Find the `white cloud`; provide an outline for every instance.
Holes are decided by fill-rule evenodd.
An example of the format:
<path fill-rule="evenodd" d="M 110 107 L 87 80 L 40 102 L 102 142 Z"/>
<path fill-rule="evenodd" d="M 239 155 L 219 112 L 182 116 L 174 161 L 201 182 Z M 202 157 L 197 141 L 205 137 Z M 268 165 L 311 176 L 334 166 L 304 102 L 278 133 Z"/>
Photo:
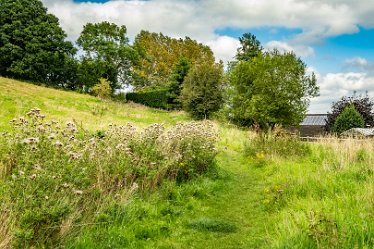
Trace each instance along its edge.
<path fill-rule="evenodd" d="M 358 66 L 364 66 L 368 65 L 368 61 L 364 58 L 360 57 L 355 57 L 353 58 L 352 58 L 345 60 L 345 62 L 347 65 Z"/>
<path fill-rule="evenodd" d="M 318 84 L 320 87 L 320 91 L 321 95 L 319 97 L 312 99 L 311 104 L 309 110 L 310 113 L 326 113 L 331 110 L 332 103 L 338 100 L 344 96 L 352 96 L 355 92 L 358 94 L 365 94 L 367 91 L 370 97 L 374 98 L 374 78 L 366 73 L 359 73 L 350 72 L 346 73 L 330 73 L 322 76 L 317 73 Z"/>
<path fill-rule="evenodd" d="M 240 44 L 238 40 L 231 37 L 225 36 L 220 36 L 213 40 L 206 42 L 206 46 L 207 44 L 212 50 L 217 58 L 221 59 L 225 64 L 226 66 L 227 62 L 232 61 L 235 55 L 236 55 L 236 51 Z"/>
<path fill-rule="evenodd" d="M 293 46 L 286 42 L 282 41 L 271 41 L 264 45 L 265 49 L 269 50 L 278 49 L 279 51 L 286 52 L 291 52 L 291 51 L 295 52 L 298 56 L 306 58 L 307 57 L 314 56 L 315 54 L 314 50 L 311 46 L 295 45 Z"/>

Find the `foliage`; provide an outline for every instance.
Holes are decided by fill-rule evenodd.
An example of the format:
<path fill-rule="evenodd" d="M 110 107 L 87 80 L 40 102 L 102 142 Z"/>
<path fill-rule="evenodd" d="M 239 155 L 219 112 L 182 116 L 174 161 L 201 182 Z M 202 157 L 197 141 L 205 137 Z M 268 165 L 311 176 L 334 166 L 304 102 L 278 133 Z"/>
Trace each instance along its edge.
<path fill-rule="evenodd" d="M 156 188 L 164 181 L 182 182 L 203 174 L 213 167 L 216 154 L 215 143 L 217 139 L 214 126 L 210 123 L 190 123 L 180 124 L 168 130 L 157 124 L 138 131 L 133 125 L 119 126 L 112 125 L 98 136 L 80 131 L 74 122 L 69 122 L 64 125 L 54 121 L 50 122 L 44 121 L 45 116 L 41 114 L 40 109 L 34 108 L 27 114 L 28 118 L 21 117 L 12 121 L 15 131 L 1 137 L 0 157 L 1 169 L 0 181 L 1 225 L 5 222 L 3 213 L 11 209 L 10 218 L 14 224 L 11 230 L 12 244 L 14 248 L 39 247 L 55 247 L 60 239 L 68 234 L 71 228 L 80 224 L 95 222 L 95 215 L 106 202 L 125 202 L 136 192 L 145 193 Z"/>
<path fill-rule="evenodd" d="M 223 64 L 211 64 L 205 63 L 196 65 L 191 69 L 184 81 L 181 96 L 183 108 L 195 118 L 200 119 L 205 119 L 210 118 L 211 114 L 219 110 L 223 103 L 222 89 L 223 87 Z"/>
<path fill-rule="evenodd" d="M 197 63 L 214 63 L 215 59 L 213 53 L 210 48 L 188 37 L 184 39 L 177 39 L 171 38 L 160 33 L 153 33 L 146 31 L 142 31 L 135 37 L 134 47 L 140 56 L 140 62 L 134 66 L 135 76 L 134 86 L 138 89 L 151 86 L 161 87 L 165 87 L 174 70 L 179 61 L 183 58 L 187 59 L 193 66 Z"/>
<path fill-rule="evenodd" d="M 374 118 L 372 114 L 372 109 L 374 104 L 372 100 L 366 95 L 367 96 L 354 96 L 356 95 L 348 97 L 344 96 L 338 101 L 332 104 L 331 111 L 328 115 L 326 126 L 326 130 L 331 131 L 332 131 L 333 127 L 338 116 L 349 106 L 353 105 L 357 111 L 361 114 L 364 119 L 365 126 L 370 126 L 370 127 L 374 126 Z"/>
<path fill-rule="evenodd" d="M 274 129 L 274 130 L 266 133 L 262 133 L 255 136 L 245 143 L 245 155 L 253 157 L 260 161 L 268 157 L 275 156 L 290 156 L 292 155 L 304 157 L 310 154 L 310 149 L 308 145 L 285 133 L 281 130 Z"/>
<path fill-rule="evenodd" d="M 84 51 L 79 72 L 81 77 L 79 81 L 87 87 L 92 87 L 101 78 L 107 78 L 112 84 L 111 86 L 113 90 L 132 83 L 131 67 L 137 60 L 137 53 L 129 44 L 127 36 L 126 37 L 127 30 L 125 26 L 117 26 L 116 24 L 107 22 L 103 22 L 94 24 L 90 23 L 85 25 L 77 41 L 78 46 Z"/>
<path fill-rule="evenodd" d="M 150 107 L 163 109 L 170 110 L 168 109 L 173 109 L 173 103 L 169 103 L 169 89 L 166 89 L 162 90 L 151 90 L 145 91 L 131 92 L 126 94 L 126 98 L 128 101 L 132 101 L 136 103 L 142 104 Z"/>
<path fill-rule="evenodd" d="M 183 85 L 184 80 L 188 73 L 191 67 L 191 64 L 188 59 L 182 57 L 175 66 L 170 78 L 168 87 L 169 91 L 169 101 L 167 102 L 174 103 L 177 108 L 181 105 L 180 100 L 180 96 Z"/>
<path fill-rule="evenodd" d="M 73 57 L 76 51 L 71 42 L 65 41 L 66 35 L 59 25 L 58 19 L 53 15 L 48 13 L 40 0 L 1 0 L 0 23 L 0 75 L 10 77 L 21 79 L 56 87 L 62 87 L 70 89 L 75 89 L 76 72 L 76 63 Z"/>
<path fill-rule="evenodd" d="M 357 111 L 353 105 L 346 107 L 341 114 L 337 117 L 332 130 L 338 134 L 340 134 L 343 132 L 352 128 L 360 128 L 364 127 L 364 120 L 361 114 Z"/>
<path fill-rule="evenodd" d="M 244 33 L 242 37 L 239 38 L 240 46 L 237 50 L 237 55 L 236 53 L 235 59 L 238 61 L 250 61 L 254 58 L 261 54 L 263 49 L 260 42 L 257 40 L 256 36 L 250 33 Z"/>
<path fill-rule="evenodd" d="M 111 97 L 112 90 L 110 84 L 110 83 L 107 79 L 101 78 L 99 79 L 99 83 L 95 85 L 92 89 L 93 92 L 95 96 L 97 96 L 103 99 L 107 99 Z"/>
<path fill-rule="evenodd" d="M 293 53 L 286 53 L 282 54 L 276 50 L 271 52 L 266 52 L 258 55 L 250 61 L 239 61 L 235 67 L 231 71 L 229 76 L 230 86 L 229 90 L 230 102 L 229 108 L 230 118 L 242 125 L 260 124 L 263 127 L 272 126 L 279 124 L 286 126 L 297 125 L 301 122 L 309 104 L 309 98 L 317 95 L 318 91 L 315 75 L 307 75 L 306 70 L 306 65 Z"/>

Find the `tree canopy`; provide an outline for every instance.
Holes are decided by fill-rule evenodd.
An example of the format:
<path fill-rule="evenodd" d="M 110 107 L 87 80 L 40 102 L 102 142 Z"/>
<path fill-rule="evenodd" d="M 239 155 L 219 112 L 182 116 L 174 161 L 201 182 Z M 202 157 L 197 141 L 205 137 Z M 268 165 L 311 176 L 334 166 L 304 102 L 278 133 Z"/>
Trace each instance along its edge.
<path fill-rule="evenodd" d="M 287 126 L 297 125 L 301 122 L 309 104 L 309 98 L 317 95 L 319 90 L 316 84 L 316 79 L 314 74 L 306 75 L 306 64 L 293 53 L 281 53 L 276 50 L 275 51 L 259 53 L 249 61 L 239 61 L 229 74 L 231 98 L 230 109 L 231 118 L 243 125 L 259 124 L 263 127 L 279 124 Z"/>
<path fill-rule="evenodd" d="M 61 87 L 74 88 L 75 82 L 76 63 L 73 57 L 76 51 L 71 42 L 65 41 L 66 35 L 59 25 L 58 19 L 53 15 L 47 13 L 47 10 L 39 0 L 1 0 L 0 21 L 0 75 L 10 77 Z"/>
<path fill-rule="evenodd" d="M 219 110 L 223 103 L 222 89 L 223 87 L 223 65 L 215 63 L 204 63 L 202 64 L 196 64 L 190 71 L 184 81 L 181 97 L 183 108 L 195 118 L 200 119 L 205 119 L 210 118 L 211 114 Z"/>
<path fill-rule="evenodd" d="M 364 120 L 361 114 L 355 109 L 354 105 L 349 105 L 339 114 L 333 126 L 332 130 L 338 134 L 340 134 L 343 132 L 352 128 L 360 128 L 364 127 Z"/>
<path fill-rule="evenodd" d="M 78 46 L 84 51 L 79 72 L 80 80 L 81 84 L 85 84 L 87 87 L 91 87 L 97 83 L 101 77 L 110 81 L 113 90 L 132 83 L 132 74 L 131 67 L 137 60 L 137 53 L 129 44 L 128 36 L 126 36 L 127 30 L 125 26 L 117 26 L 116 24 L 107 22 L 102 22 L 100 23 L 89 23 L 85 25 L 77 41 Z"/>
<path fill-rule="evenodd" d="M 188 37 L 184 39 L 177 39 L 166 36 L 161 33 L 153 33 L 146 31 L 142 31 L 135 37 L 134 47 L 141 56 L 140 62 L 134 68 L 136 75 L 136 79 L 133 85 L 137 88 L 151 87 L 156 88 L 165 85 L 173 72 L 173 70 L 181 58 L 184 58 L 189 61 L 192 65 L 205 62 L 210 63 L 214 63 L 215 59 L 213 53 L 210 48 L 195 41 Z"/>
<path fill-rule="evenodd" d="M 326 130 L 331 131 L 336 121 L 338 116 L 348 107 L 352 105 L 354 106 L 355 110 L 359 112 L 364 119 L 364 125 L 374 127 L 374 118 L 372 113 L 372 109 L 374 104 L 373 102 L 367 95 L 365 96 L 360 95 L 356 96 L 353 96 L 344 96 L 338 101 L 333 103 L 331 108 L 331 112 L 328 113 L 328 117 L 326 125 Z"/>

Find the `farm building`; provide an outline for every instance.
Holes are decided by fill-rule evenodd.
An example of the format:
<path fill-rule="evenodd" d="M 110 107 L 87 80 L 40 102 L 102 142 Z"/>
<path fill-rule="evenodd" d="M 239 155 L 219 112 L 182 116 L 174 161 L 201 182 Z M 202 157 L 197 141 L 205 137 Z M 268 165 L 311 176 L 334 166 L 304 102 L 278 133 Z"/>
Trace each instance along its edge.
<path fill-rule="evenodd" d="M 312 137 L 324 135 L 326 133 L 325 128 L 327 118 L 327 114 L 307 114 L 304 119 L 300 124 L 298 131 L 301 137 Z"/>
<path fill-rule="evenodd" d="M 374 137 L 374 128 L 352 128 L 342 133 L 343 136 L 354 137 L 361 138 L 365 138 Z"/>

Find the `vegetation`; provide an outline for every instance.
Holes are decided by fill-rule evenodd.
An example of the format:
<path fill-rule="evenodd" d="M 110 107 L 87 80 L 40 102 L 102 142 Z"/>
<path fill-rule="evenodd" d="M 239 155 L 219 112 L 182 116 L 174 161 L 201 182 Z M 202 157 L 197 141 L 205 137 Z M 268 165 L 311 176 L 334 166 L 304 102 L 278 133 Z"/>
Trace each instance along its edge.
<path fill-rule="evenodd" d="M 363 128 L 364 126 L 364 120 L 360 113 L 357 111 L 353 105 L 346 107 L 341 114 L 337 117 L 332 130 L 338 134 L 342 134 L 341 133 L 352 128 Z"/>
<path fill-rule="evenodd" d="M 374 247 L 373 195 L 374 169 L 373 140 L 341 140 L 330 137 L 312 144 L 298 141 L 281 131 L 274 131 L 264 136 L 223 124 L 203 123 L 184 124 L 174 128 L 175 122 L 188 119 L 183 113 L 154 110 L 137 105 L 106 102 L 90 96 L 44 88 L 7 79 L 0 78 L 0 105 L 5 107 L 4 112 L 0 112 L 0 129 L 7 132 L 1 135 L 0 152 L 2 175 L 8 176 L 0 179 L 1 216 L 0 241 L 1 248 L 9 244 L 23 248 L 32 245 L 72 248 L 368 248 Z M 186 161 L 195 162 L 191 177 L 182 170 L 180 178 L 172 177 L 170 182 L 167 174 L 155 175 L 156 170 L 162 171 L 171 165 L 163 156 L 163 151 L 170 150 L 171 161 L 182 160 L 177 154 L 178 148 L 187 151 L 207 149 L 209 153 L 196 156 L 206 162 L 215 155 L 215 167 L 208 167 L 213 170 L 199 176 L 201 161 L 194 161 L 193 154 L 183 154 Z M 9 120 L 26 112 L 34 106 L 41 106 L 47 114 L 41 123 L 51 123 L 51 127 L 46 126 L 45 132 L 30 121 L 12 130 Z M 160 126 L 152 126 L 148 129 L 136 129 L 135 137 L 118 135 L 133 130 L 132 126 L 121 125 L 132 120 L 138 126 L 146 127 L 150 124 L 163 122 L 167 128 L 161 132 Z M 163 138 L 155 139 L 161 143 L 143 142 L 153 140 L 154 134 L 161 134 L 176 138 L 177 147 Z M 204 135 L 211 134 L 213 129 L 218 129 L 218 137 L 212 136 L 207 148 L 200 147 Z M 15 124 L 42 114 L 35 108 L 26 118 L 14 120 Z M 126 147 L 116 146 L 123 141 L 132 141 L 131 156 L 126 153 Z M 132 174 L 136 175 L 137 185 L 129 181 L 118 184 Z M 91 113 L 94 106 L 105 111 L 101 116 Z M 48 138 L 51 130 L 58 131 L 54 139 Z M 59 119 L 59 128 L 50 121 Z M 71 132 L 75 133 L 74 142 L 69 140 Z M 143 160 L 125 160 L 128 156 L 132 158 L 138 157 Z M 20 131 L 26 126 L 30 134 Z M 188 141 L 189 134 L 197 135 Z M 209 133 L 202 133 L 201 125 Z M 158 165 L 150 165 L 156 158 Z M 78 158 L 68 152 L 80 154 Z M 210 150 L 212 143 L 217 150 Z M 65 124 L 75 117 L 75 121 Z M 58 139 L 63 145 L 56 144 Z M 102 123 L 114 125 L 109 127 Z"/>
<path fill-rule="evenodd" d="M 165 88 L 165 87 L 177 64 L 184 58 L 193 65 L 197 63 L 214 63 L 215 59 L 213 53 L 210 48 L 195 41 L 188 37 L 184 39 L 177 39 L 171 38 L 160 33 L 159 34 L 146 31 L 142 31 L 135 37 L 134 47 L 140 55 L 140 62 L 134 67 L 135 75 L 135 81 L 133 84 L 137 89 L 142 88 L 159 88 L 157 87 Z"/>
<path fill-rule="evenodd" d="M 160 89 L 158 90 L 151 90 L 145 91 L 131 92 L 126 94 L 126 98 L 128 101 L 132 101 L 136 103 L 142 104 L 150 107 L 163 109 L 168 110 L 173 109 L 174 103 L 170 103 L 169 98 L 170 94 L 169 89 Z"/>
<path fill-rule="evenodd" d="M 109 81 L 103 78 L 100 78 L 99 81 L 99 83 L 95 85 L 92 89 L 93 92 L 95 96 L 97 96 L 103 99 L 107 99 L 110 98 L 112 91 Z"/>
<path fill-rule="evenodd" d="M 210 118 L 211 114 L 219 110 L 223 103 L 223 97 L 222 93 L 223 87 L 223 64 L 206 64 L 195 65 L 184 80 L 183 87 L 181 94 L 181 99 L 183 106 L 183 108 L 195 118 L 200 119 L 205 119 Z"/>
<path fill-rule="evenodd" d="M 374 124 L 374 119 L 372 113 L 372 109 L 374 104 L 372 100 L 367 96 L 354 96 L 356 95 L 348 97 L 344 96 L 338 101 L 332 104 L 331 111 L 328 115 L 326 126 L 326 130 L 332 131 L 335 123 L 338 117 L 346 108 L 350 106 L 354 106 L 355 110 L 359 112 L 364 119 L 364 125 L 372 127 Z"/>
<path fill-rule="evenodd" d="M 84 52 L 79 70 L 80 84 L 85 86 L 85 88 L 89 88 L 96 84 L 99 78 L 106 78 L 112 83 L 111 88 L 114 90 L 131 84 L 132 82 L 131 68 L 137 59 L 137 55 L 134 49 L 129 45 L 129 41 L 126 35 L 127 31 L 125 26 L 118 27 L 116 24 L 107 22 L 102 22 L 94 24 L 90 23 L 85 25 L 77 41 L 78 45 Z M 97 67 L 93 74 L 93 67 Z"/>
<path fill-rule="evenodd" d="M 71 42 L 65 41 L 66 35 L 60 26 L 57 18 L 53 15 L 47 13 L 47 10 L 39 0 L 1 0 L 0 23 L 0 76 L 12 77 L 34 82 L 39 84 L 42 83 L 49 86 L 62 87 L 70 89 L 74 89 L 76 80 L 76 63 L 73 57 L 76 51 Z"/>
<path fill-rule="evenodd" d="M 310 76 L 306 75 L 306 65 L 293 53 L 286 53 L 282 54 L 276 51 L 260 53 L 249 61 L 239 61 L 230 72 L 230 98 L 229 113 L 232 119 L 242 125 L 247 125 L 258 124 L 262 127 L 272 127 L 276 124 L 280 124 L 286 126 L 298 125 L 302 120 L 309 104 L 309 98 L 316 96 L 318 92 L 318 88 L 314 74 Z"/>

